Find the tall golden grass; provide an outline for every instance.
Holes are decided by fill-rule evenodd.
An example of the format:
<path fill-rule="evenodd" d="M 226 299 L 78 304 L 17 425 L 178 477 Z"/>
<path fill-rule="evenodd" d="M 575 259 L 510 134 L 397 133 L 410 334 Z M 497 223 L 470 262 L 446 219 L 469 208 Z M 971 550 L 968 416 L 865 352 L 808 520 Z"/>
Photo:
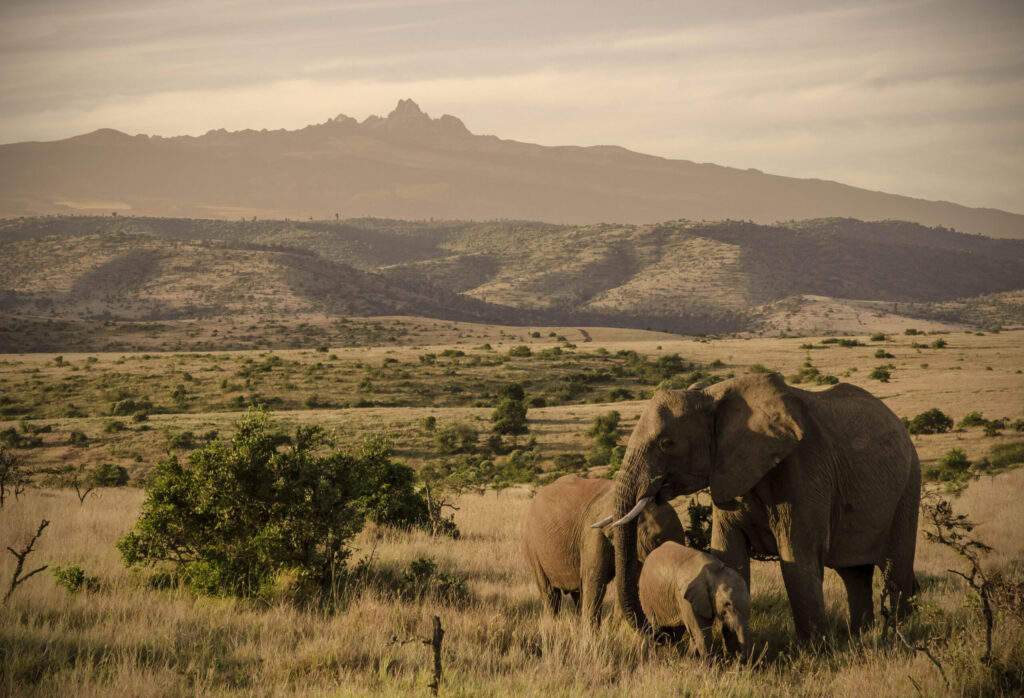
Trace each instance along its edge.
<path fill-rule="evenodd" d="M 267 602 L 194 596 L 183 590 L 157 590 L 123 567 L 113 543 L 134 523 L 143 494 L 135 489 L 106 490 L 80 504 L 73 492 L 33 490 L 0 510 L 0 545 L 21 549 L 43 518 L 51 520 L 27 566 L 77 564 L 103 581 L 99 591 L 70 594 L 56 585 L 49 569 L 24 583 L 0 612 L 0 694 L 14 696 L 425 695 L 432 670 L 430 650 L 416 639 L 427 636 L 430 618 L 439 615 L 445 628 L 443 695 L 597 696 L 706 694 L 725 695 L 808 695 L 1009 694 L 1024 670 L 1024 630 L 1007 617 L 998 618 L 992 662 L 983 663 L 984 639 L 979 615 L 960 580 L 946 571 L 960 563 L 951 552 L 921 538 L 916 565 L 922 585 L 918 612 L 906 623 L 905 632 L 915 643 L 942 636 L 930 645 L 952 683 L 948 689 L 931 661 L 883 635 L 879 624 L 858 639 L 844 632 L 845 600 L 837 575 L 826 572 L 826 600 L 833 628 L 831 646 L 815 649 L 797 645 L 777 563 L 754 563 L 752 624 L 759 660 L 753 667 L 687 658 L 678 648 L 654 645 L 624 626 L 607 599 L 603 626 L 592 632 L 571 613 L 546 617 L 520 552 L 519 532 L 531 493 L 524 488 L 459 497 L 456 519 L 463 534 L 461 540 L 435 539 L 423 533 L 368 528 L 356 538 L 353 560 L 369 560 L 369 568 L 401 575 L 418 556 L 434 557 L 440 572 L 464 577 L 470 598 L 463 603 L 448 603 L 435 596 L 398 595 L 382 583 L 356 589 L 349 603 L 335 612 L 298 607 L 285 599 Z M 953 505 L 978 523 L 974 535 L 996 548 L 987 561 L 1003 568 L 1024 561 L 1024 539 L 1017 523 L 1024 517 L 1023 470 L 975 481 Z M 15 561 L 6 550 L 0 562 L 0 582 L 5 592 Z"/>

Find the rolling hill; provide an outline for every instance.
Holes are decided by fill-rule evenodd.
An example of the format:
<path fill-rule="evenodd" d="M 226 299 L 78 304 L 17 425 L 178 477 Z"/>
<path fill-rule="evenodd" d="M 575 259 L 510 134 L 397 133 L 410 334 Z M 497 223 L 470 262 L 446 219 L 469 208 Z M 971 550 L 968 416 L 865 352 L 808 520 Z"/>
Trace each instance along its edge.
<path fill-rule="evenodd" d="M 0 145 L 0 216 L 101 212 L 138 215 L 213 218 L 318 218 L 371 216 L 410 219 L 528 219 L 580 225 L 607 222 L 646 224 L 675 219 L 704 220 L 739 219 L 761 223 L 827 217 L 850 217 L 866 220 L 898 219 L 999 237 L 1024 238 L 1024 216 L 991 209 L 978 209 L 869 191 L 827 181 L 794 178 L 635 153 L 615 146 L 549 147 L 472 134 L 455 116 L 429 117 L 412 101 L 404 100 L 385 118 L 374 116 L 360 122 L 343 115 L 296 131 L 212 131 L 200 137 L 133 136 L 107 129 L 59 141 Z"/>
<path fill-rule="evenodd" d="M 22 317 L 130 321 L 247 317 L 280 318 L 315 314 L 328 317 L 401 315 L 504 324 L 598 325 L 660 329 L 689 333 L 784 330 L 800 312 L 827 317 L 841 298 L 858 303 L 855 312 L 867 317 L 894 313 L 983 326 L 1013 325 L 1022 319 L 1019 292 L 1024 286 L 1024 241 L 987 238 L 897 221 L 867 223 L 850 219 L 819 219 L 772 226 L 737 221 L 707 222 L 676 221 L 654 225 L 560 225 L 511 221 L 471 222 L 414 222 L 380 219 L 273 221 L 68 216 L 0 221 L 0 313 Z M 1005 298 L 980 301 L 987 294 L 1008 294 Z"/>

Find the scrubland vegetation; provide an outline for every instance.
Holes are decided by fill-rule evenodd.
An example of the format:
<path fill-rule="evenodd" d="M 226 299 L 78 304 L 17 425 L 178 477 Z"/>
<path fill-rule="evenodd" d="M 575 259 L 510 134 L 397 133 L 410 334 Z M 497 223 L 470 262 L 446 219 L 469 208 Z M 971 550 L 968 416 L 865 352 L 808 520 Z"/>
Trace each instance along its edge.
<path fill-rule="evenodd" d="M 823 390 L 836 379 L 860 384 L 881 397 L 909 426 L 932 489 L 977 525 L 967 534 L 993 548 L 980 556 L 987 573 L 1020 581 L 1024 549 L 1018 523 L 1024 512 L 1024 436 L 1021 432 L 1024 357 L 1020 332 L 930 335 L 890 333 L 844 337 L 692 340 L 665 334 L 575 328 L 461 328 L 433 346 L 396 341 L 379 347 L 203 353 L 7 355 L 0 362 L 0 474 L 5 493 L 0 528 L 0 585 L 7 591 L 17 560 L 43 520 L 48 520 L 21 572 L 48 567 L 19 584 L 0 613 L 0 691 L 13 695 L 340 695 L 427 694 L 432 672 L 430 649 L 422 644 L 435 614 L 444 624 L 442 695 L 677 695 L 687 692 L 772 695 L 1012 694 L 1021 691 L 1024 653 L 1020 600 L 997 598 L 989 656 L 979 595 L 949 569 L 969 573 L 969 565 L 949 547 L 927 539 L 928 518 L 922 518 L 916 568 L 921 587 L 916 613 L 896 631 L 881 620 L 859 639 L 844 633 L 845 595 L 837 575 L 826 572 L 826 600 L 833 630 L 827 647 L 797 645 L 777 562 L 754 562 L 752 628 L 757 645 L 753 667 L 688 659 L 675 647 L 654 645 L 619 622 L 608 599 L 601 629 L 589 631 L 571 614 L 547 618 L 520 552 L 520 528 L 533 486 L 564 472 L 609 473 L 645 400 L 655 389 L 772 370 L 807 389 Z M 154 503 L 209 501 L 182 495 L 202 486 L 185 480 L 180 465 L 222 474 L 241 420 L 253 406 L 267 408 L 291 443 L 265 443 L 284 454 L 307 439 L 309 457 L 283 461 L 255 481 L 306 482 L 304 473 L 331 473 L 330 462 L 363 470 L 365 483 L 388 479 L 391 492 L 415 492 L 391 519 L 352 485 L 354 519 L 338 520 L 344 566 L 295 555 L 267 576 L 234 589 L 209 583 L 233 572 L 208 564 L 183 575 L 168 559 L 150 567 L 139 537 L 156 519 Z M 258 561 L 297 540 L 313 508 L 290 520 L 270 526 L 245 554 Z M 870 378 L 880 349 L 892 355 L 887 383 Z M 674 503 L 684 522 L 701 509 L 682 497 Z M 311 580 L 307 566 L 334 573 Z M 235 559 L 220 544 L 214 560 Z M 248 509 L 237 509 L 229 520 L 239 525 Z"/>

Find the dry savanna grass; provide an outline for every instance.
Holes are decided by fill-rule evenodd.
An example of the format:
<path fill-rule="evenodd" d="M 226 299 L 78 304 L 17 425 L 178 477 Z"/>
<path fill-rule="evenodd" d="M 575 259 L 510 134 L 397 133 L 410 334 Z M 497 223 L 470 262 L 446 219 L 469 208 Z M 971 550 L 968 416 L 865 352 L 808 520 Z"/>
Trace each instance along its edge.
<path fill-rule="evenodd" d="M 428 636 L 430 620 L 437 614 L 445 630 L 441 695 L 772 695 L 1010 694 L 1019 689 L 1024 665 L 1024 630 L 1008 614 L 997 617 L 992 660 L 983 663 L 984 633 L 975 599 L 950 569 L 965 569 L 955 554 L 920 537 L 918 546 L 919 608 L 903 628 L 908 640 L 929 647 L 948 677 L 950 687 L 925 655 L 907 649 L 877 626 L 855 640 L 844 632 L 845 599 L 838 576 L 826 571 L 826 599 L 832 630 L 830 646 L 816 649 L 797 645 L 777 562 L 754 563 L 752 624 L 759 659 L 753 668 L 689 659 L 676 648 L 653 645 L 620 623 L 608 598 L 600 630 L 582 629 L 572 614 L 547 618 L 521 556 L 519 533 L 531 493 L 528 487 L 461 495 L 455 517 L 463 536 L 457 540 L 369 526 L 355 539 L 350 568 L 365 560 L 363 583 L 354 582 L 333 611 L 298 606 L 285 596 L 267 601 L 198 597 L 180 589 L 157 589 L 123 566 L 114 545 L 136 519 L 144 492 L 135 488 L 106 489 L 80 502 L 72 490 L 32 489 L 0 510 L 0 548 L 22 549 L 44 518 L 50 521 L 25 567 L 50 566 L 18 587 L 0 614 L 0 694 L 23 696 L 76 695 L 426 695 L 432 672 L 430 649 L 416 640 Z M 1024 336 L 1020 331 L 995 334 L 890 335 L 882 342 L 856 337 L 862 346 L 821 345 L 820 338 L 699 340 L 624 330 L 556 328 L 582 352 L 630 350 L 651 358 L 675 352 L 722 375 L 746 373 L 754 363 L 792 375 L 808 358 L 820 371 L 869 388 L 899 415 L 911 416 L 935 406 L 956 420 L 977 409 L 990 418 L 1021 419 L 1024 390 Z M 167 452 L 163 427 L 228 434 L 239 410 L 152 413 L 148 429 L 104 434 L 102 414 L 29 420 L 53 426 L 40 447 L 16 451 L 37 468 L 47 464 L 112 461 L 131 465 L 136 478 Z M 319 423 L 337 431 L 344 444 L 369 431 L 389 431 L 414 466 L 433 459 L 419 425 L 424 416 L 469 421 L 486 430 L 491 407 L 448 406 L 281 409 L 275 415 L 287 423 Z M 1024 469 L 972 481 L 953 506 L 979 524 L 971 534 L 995 548 L 985 559 L 989 570 L 1020 568 L 1024 553 L 1018 522 L 1024 514 Z M 584 452 L 591 446 L 584 433 L 595 415 L 617 408 L 623 416 L 623 432 L 632 426 L 642 401 L 603 402 L 604 388 L 571 403 L 529 410 L 530 425 L 542 453 Z M 329 349 L 340 363 L 359 360 L 379 367 L 385 358 L 413 362 L 421 354 L 456 347 L 468 351 L 488 337 L 496 354 L 523 342 L 538 350 L 558 344 L 544 328 L 486 330 L 459 325 L 466 338 L 438 333 L 436 344 Z M 117 364 L 121 353 L 96 355 L 90 374 L 118 371 L 159 383 L 168 371 L 190 372 L 201 385 L 200 360 L 168 353 Z M 951 447 L 963 448 L 973 461 L 986 455 L 993 444 L 1021 440 L 1011 429 L 991 438 L 977 428 L 914 438 L 924 463 L 930 465 Z M 54 365 L 54 355 L 4 356 L 0 376 L 11 385 L 35 376 L 43 383 L 85 373 L 86 355 L 63 355 L 79 372 Z M 440 574 L 463 582 L 464 594 L 416 593 L 401 582 L 415 560 L 432 557 Z M 71 594 L 54 584 L 53 567 L 75 565 L 100 579 L 99 589 Z M 283 360 L 309 364 L 324 359 L 324 353 L 277 351 Z M 5 592 L 16 561 L 5 549 L 0 557 L 0 584 Z M 66 437 L 74 429 L 88 434 L 89 446 L 75 450 Z M 893 364 L 887 384 L 867 377 L 873 367 Z M 243 356 L 265 359 L 265 353 L 231 353 L 232 371 Z M 503 372 L 527 365 L 510 362 L 492 368 Z M 100 393 L 84 408 L 109 404 Z M 894 358 L 873 358 L 880 347 Z M 11 418 L 0 429 L 21 426 Z M 941 337 L 946 347 L 929 346 Z"/>

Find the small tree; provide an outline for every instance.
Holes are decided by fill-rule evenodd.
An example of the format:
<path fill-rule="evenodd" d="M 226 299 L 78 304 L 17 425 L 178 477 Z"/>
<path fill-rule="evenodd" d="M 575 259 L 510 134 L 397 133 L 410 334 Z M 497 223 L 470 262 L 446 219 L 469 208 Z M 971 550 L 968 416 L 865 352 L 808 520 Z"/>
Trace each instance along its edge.
<path fill-rule="evenodd" d="M 908 422 L 907 427 L 910 434 L 925 434 L 944 433 L 949 431 L 953 426 L 953 420 L 938 409 L 932 408 L 916 416 Z"/>
<path fill-rule="evenodd" d="M 619 444 L 620 436 L 618 428 L 621 415 L 618 411 L 612 410 L 594 418 L 592 425 L 585 435 L 594 439 L 594 446 L 587 458 L 590 465 L 608 465 L 612 463 L 615 450 Z"/>
<path fill-rule="evenodd" d="M 16 498 L 21 494 L 28 485 L 29 481 L 28 475 L 23 468 L 23 464 L 20 458 L 13 453 L 5 444 L 0 443 L 0 509 L 4 506 L 7 497 L 13 492 Z"/>
<path fill-rule="evenodd" d="M 390 450 L 378 441 L 370 441 L 355 456 L 334 450 L 322 427 L 300 426 L 289 439 L 263 410 L 253 410 L 237 424 L 237 431 L 230 442 L 214 441 L 191 453 L 185 468 L 174 455 L 158 464 L 139 519 L 130 532 L 117 543 L 127 566 L 168 563 L 186 583 L 199 591 L 257 595 L 271 584 L 278 573 L 288 571 L 315 588 L 327 588 L 348 557 L 347 544 L 370 515 L 392 523 L 403 521 L 401 512 L 408 502 L 402 490 L 411 485 L 403 472 L 390 468 Z"/>
<path fill-rule="evenodd" d="M 493 431 L 498 434 L 508 434 L 512 435 L 523 434 L 527 432 L 527 408 L 522 398 L 518 399 L 510 396 L 502 400 L 492 414 L 491 418 Z"/>

